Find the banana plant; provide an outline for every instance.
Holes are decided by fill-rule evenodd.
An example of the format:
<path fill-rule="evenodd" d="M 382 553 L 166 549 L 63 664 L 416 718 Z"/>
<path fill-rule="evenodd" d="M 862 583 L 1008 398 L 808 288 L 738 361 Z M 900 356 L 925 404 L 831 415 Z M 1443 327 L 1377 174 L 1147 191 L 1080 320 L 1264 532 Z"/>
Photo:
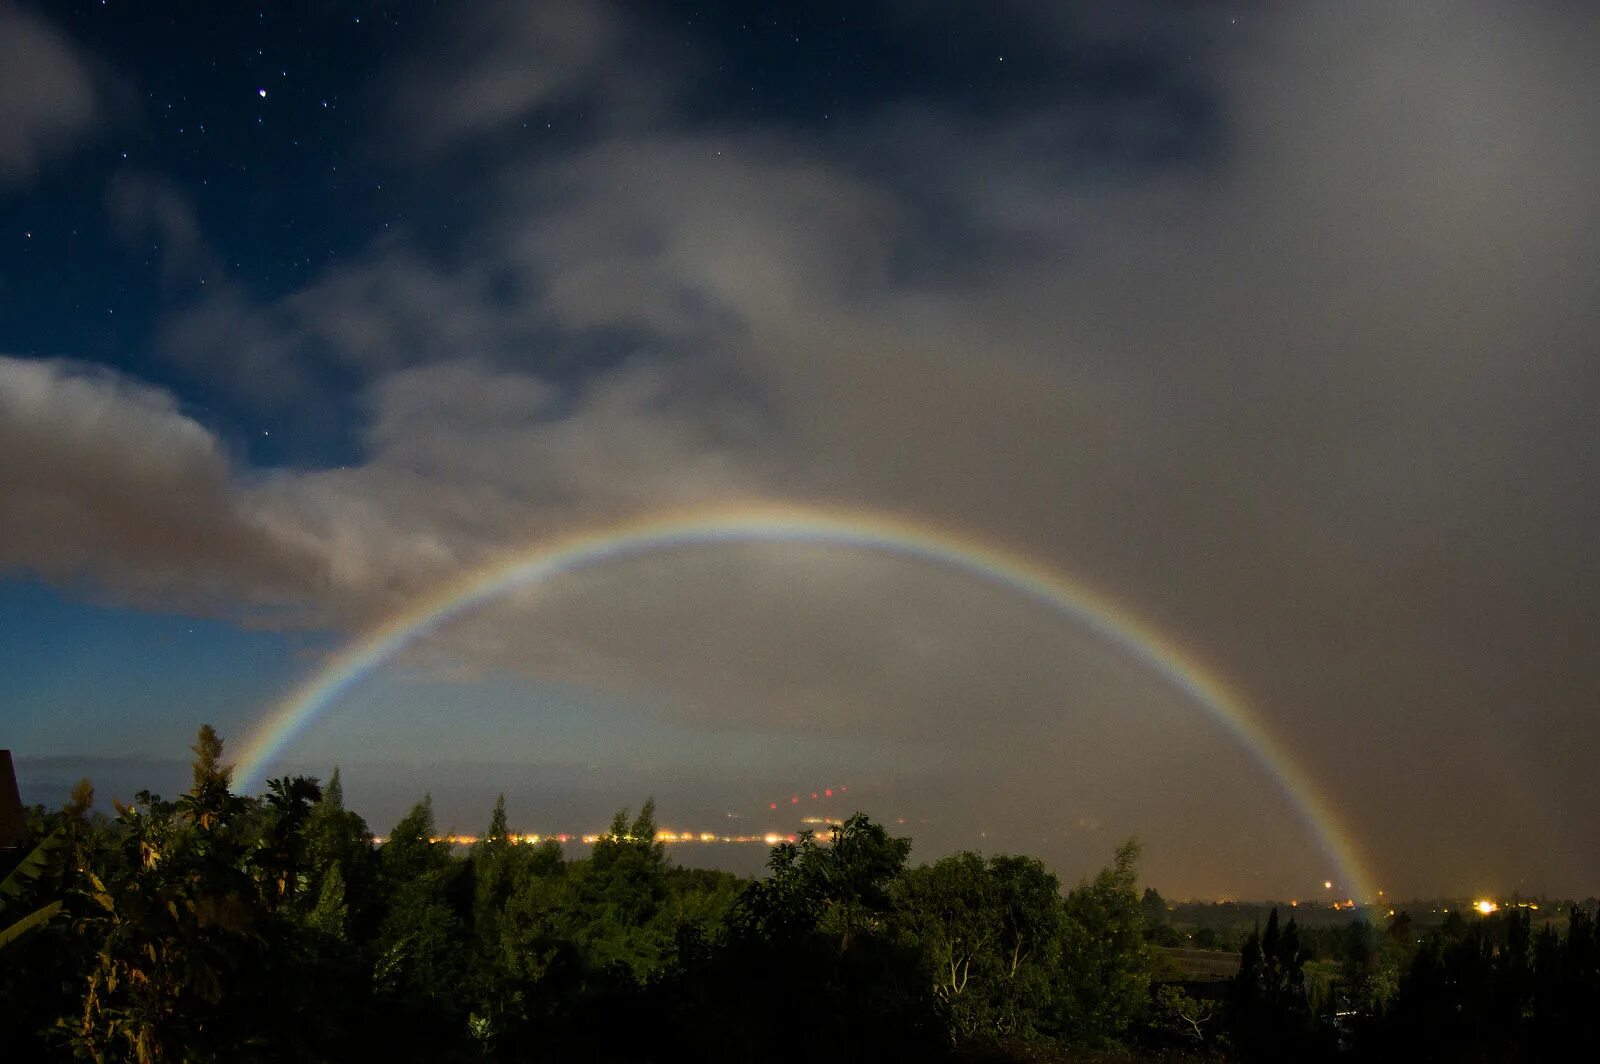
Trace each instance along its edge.
<path fill-rule="evenodd" d="M 29 886 L 46 873 L 53 861 L 55 851 L 65 845 L 65 835 L 58 829 L 40 842 L 0 883 L 0 920 L 9 915 L 7 911 L 18 904 Z M 28 932 L 45 924 L 61 910 L 63 902 L 58 899 L 0 927 L 0 949 L 4 948 Z"/>

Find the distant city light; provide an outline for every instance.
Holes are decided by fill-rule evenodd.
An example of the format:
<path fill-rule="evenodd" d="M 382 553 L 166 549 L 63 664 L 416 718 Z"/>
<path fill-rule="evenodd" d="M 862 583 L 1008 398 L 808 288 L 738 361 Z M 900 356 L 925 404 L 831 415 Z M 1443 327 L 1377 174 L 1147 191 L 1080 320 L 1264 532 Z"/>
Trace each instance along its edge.
<path fill-rule="evenodd" d="M 1334 884 L 1330 881 L 1324 881 L 1324 888 L 1331 890 Z"/>
<path fill-rule="evenodd" d="M 797 843 L 800 837 L 793 833 L 768 832 L 760 834 L 722 834 L 706 831 L 695 832 L 660 829 L 655 834 L 653 841 L 664 844 L 687 843 L 744 845 L 757 844 L 771 846 L 786 842 Z M 507 838 L 512 845 L 536 845 L 544 841 L 555 841 L 565 844 L 576 841 L 588 847 L 612 837 L 608 833 L 558 834 L 524 833 L 510 833 Z M 482 836 L 456 833 L 431 837 L 429 842 L 456 846 L 471 846 L 483 841 Z M 825 823 L 835 827 L 839 821 L 807 817 L 807 822 Z M 831 843 L 831 833 L 818 836 L 815 840 L 821 844 Z M 388 837 L 374 835 L 373 842 L 379 845 L 387 843 Z M 622 836 L 620 841 L 634 841 L 631 836 Z"/>
<path fill-rule="evenodd" d="M 1499 906 L 1494 902 L 1490 900 L 1484 899 L 1475 902 L 1473 908 L 1482 915 L 1488 915 L 1493 913 L 1498 910 Z"/>

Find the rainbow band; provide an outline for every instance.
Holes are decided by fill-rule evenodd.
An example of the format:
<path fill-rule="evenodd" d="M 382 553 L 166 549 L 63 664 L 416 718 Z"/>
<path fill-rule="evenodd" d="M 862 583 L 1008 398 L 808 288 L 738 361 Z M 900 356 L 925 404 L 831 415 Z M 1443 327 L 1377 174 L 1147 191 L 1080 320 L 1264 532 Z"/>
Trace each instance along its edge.
<path fill-rule="evenodd" d="M 459 615 L 514 590 L 604 564 L 666 550 L 754 542 L 809 544 L 882 551 L 968 573 L 1041 603 L 1096 633 L 1182 691 L 1231 732 L 1273 778 L 1336 866 L 1345 893 L 1365 901 L 1373 897 L 1369 879 L 1345 831 L 1314 786 L 1239 697 L 1166 638 L 1094 592 L 1042 563 L 946 529 L 870 512 L 777 506 L 699 511 L 624 522 L 541 543 L 455 579 L 366 634 L 329 661 L 273 709 L 247 738 L 236 772 L 240 788 L 249 791 L 260 785 L 268 767 L 316 718 L 358 682 L 417 640 Z"/>

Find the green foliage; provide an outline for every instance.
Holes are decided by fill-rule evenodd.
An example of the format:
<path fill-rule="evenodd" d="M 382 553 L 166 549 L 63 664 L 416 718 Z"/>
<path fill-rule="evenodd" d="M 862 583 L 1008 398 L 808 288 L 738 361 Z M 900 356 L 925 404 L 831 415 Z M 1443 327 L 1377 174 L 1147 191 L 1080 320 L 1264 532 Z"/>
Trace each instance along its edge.
<path fill-rule="evenodd" d="M 344 940 L 347 934 L 349 914 L 344 881 L 339 865 L 335 863 L 328 868 L 321 881 L 316 902 L 306 917 L 306 926 L 319 933 L 338 940 Z"/>
<path fill-rule="evenodd" d="M 1140 1019 L 1148 1004 L 1153 958 L 1143 936 L 1143 912 L 1137 877 L 1137 862 L 1141 851 L 1138 843 L 1131 839 L 1117 849 L 1112 865 L 1070 892 L 1065 903 L 1065 927 L 1053 1001 L 1056 1027 L 1070 1040 L 1088 1044 L 1118 1040 Z"/>
<path fill-rule="evenodd" d="M 554 842 L 523 846 L 512 834 L 502 798 L 481 841 L 464 853 L 437 841 L 431 799 L 413 806 L 380 848 L 344 801 L 341 777 L 274 779 L 260 798 L 232 795 L 220 737 L 204 728 L 195 745 L 194 787 L 174 802 L 143 792 L 112 819 L 90 817 L 93 789 L 84 783 L 60 812 L 35 815 L 40 844 L 0 882 L 0 1042 L 15 1059 L 175 1062 L 310 1060 L 1030 1060 L 1111 1059 L 1143 1049 L 1243 1060 L 1388 1059 L 1570 1059 L 1600 993 L 1600 935 L 1590 909 L 1573 909 L 1562 933 L 1513 909 L 1485 919 L 1454 917 L 1422 941 L 1404 913 L 1380 930 L 1364 922 L 1309 934 L 1274 911 L 1244 941 L 1238 977 L 1214 995 L 1155 970 L 1150 943 L 1166 925 L 1166 903 L 1138 883 L 1136 844 L 1121 846 L 1110 865 L 1063 897 L 1058 880 L 1035 858 L 958 853 L 913 868 L 907 841 L 858 813 L 821 841 L 809 834 L 772 849 L 767 875 L 752 880 L 673 864 L 656 838 L 654 803 L 619 814 L 588 856 L 569 856 Z"/>
<path fill-rule="evenodd" d="M 35 846 L 0 882 L 0 950 L 16 941 L 28 932 L 43 926 L 62 910 L 63 903 L 60 899 L 49 901 L 17 917 L 13 912 L 26 908 L 27 896 L 41 879 L 45 878 L 67 841 L 64 831 L 58 828 Z"/>
<path fill-rule="evenodd" d="M 1045 1022 L 1051 976 L 1058 961 L 1064 920 L 1059 881 L 1033 858 L 997 856 L 986 860 L 973 853 L 959 853 L 905 872 L 896 899 L 903 929 L 918 945 L 929 968 L 932 989 L 942 1006 L 952 1040 L 1029 1038 L 1038 1034 Z"/>
<path fill-rule="evenodd" d="M 1223 1003 L 1214 999 L 1193 997 L 1181 987 L 1169 984 L 1158 987 L 1154 999 L 1157 1026 L 1177 1035 L 1183 1041 L 1197 1047 L 1209 1044 L 1214 1041 L 1223 1011 Z"/>
<path fill-rule="evenodd" d="M 65 833 L 60 828 L 43 839 L 13 867 L 0 883 L 0 914 L 9 906 L 18 903 L 35 883 L 44 877 L 60 850 L 66 845 Z"/>
<path fill-rule="evenodd" d="M 804 832 L 797 843 L 782 843 L 775 847 L 769 860 L 771 875 L 748 890 L 736 915 L 746 933 L 782 940 L 819 932 L 836 937 L 839 952 L 848 950 L 853 936 L 877 931 L 892 908 L 891 885 L 904 872 L 911 840 L 891 837 L 885 828 L 859 813 L 832 829 L 830 846 L 820 846 L 811 832 Z"/>
<path fill-rule="evenodd" d="M 4 948 L 28 932 L 42 926 L 57 915 L 62 909 L 63 905 L 62 901 L 53 901 L 7 924 L 0 927 L 0 948 Z"/>
<path fill-rule="evenodd" d="M 434 841 L 437 835 L 431 795 L 426 795 L 395 825 L 380 851 L 380 864 L 387 879 L 394 884 L 403 884 L 445 867 L 449 863 L 448 845 Z"/>
<path fill-rule="evenodd" d="M 367 928 L 372 922 L 368 918 L 377 908 L 377 857 L 366 822 L 357 814 L 345 809 L 339 768 L 335 768 L 319 799 L 312 805 L 299 830 L 303 842 L 302 871 L 304 886 L 300 899 L 321 899 L 325 879 L 336 868 L 343 883 L 344 899 L 349 926 Z"/>
<path fill-rule="evenodd" d="M 485 838 L 488 845 L 495 846 L 504 846 L 509 844 L 509 830 L 504 793 L 498 796 L 492 815 L 490 826 Z"/>
<path fill-rule="evenodd" d="M 315 779 L 303 777 L 268 780 L 268 793 L 261 821 L 261 833 L 254 847 L 251 863 L 263 879 L 267 897 L 274 908 L 293 901 L 309 878 L 308 847 L 305 829 L 315 804 L 321 797 L 321 791 Z"/>
<path fill-rule="evenodd" d="M 176 804 L 143 793 L 139 805 L 120 808 L 119 823 L 123 860 L 83 872 L 75 890 L 73 933 L 89 955 L 79 1013 L 60 1021 L 62 1032 L 78 1054 L 91 1059 L 120 1058 L 142 1062 L 174 1059 L 227 1060 L 227 1046 L 249 1043 L 253 1034 L 229 1006 L 237 974 L 258 964 L 264 942 L 257 925 L 268 905 L 248 871 L 243 805 L 227 792 L 226 771 L 220 768 L 221 739 L 207 726 L 195 747 L 195 788 Z"/>

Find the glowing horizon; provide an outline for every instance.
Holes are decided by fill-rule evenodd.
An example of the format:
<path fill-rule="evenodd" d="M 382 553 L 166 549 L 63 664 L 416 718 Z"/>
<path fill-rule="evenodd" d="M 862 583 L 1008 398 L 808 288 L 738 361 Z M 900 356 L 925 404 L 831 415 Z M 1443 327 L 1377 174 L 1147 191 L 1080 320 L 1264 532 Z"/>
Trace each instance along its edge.
<path fill-rule="evenodd" d="M 1094 633 L 1165 680 L 1229 731 L 1263 768 L 1314 835 L 1339 876 L 1343 892 L 1367 901 L 1374 897 L 1371 880 L 1347 830 L 1310 779 L 1236 693 L 1170 639 L 1106 597 L 1038 560 L 935 525 L 868 511 L 773 505 L 709 508 L 629 520 L 536 543 L 459 575 L 373 628 L 333 656 L 271 709 L 245 739 L 235 775 L 242 790 L 260 786 L 268 766 L 344 693 L 418 639 L 464 613 L 519 588 L 620 560 L 671 550 L 745 543 L 798 543 L 883 552 L 974 575 L 1041 604 Z"/>

